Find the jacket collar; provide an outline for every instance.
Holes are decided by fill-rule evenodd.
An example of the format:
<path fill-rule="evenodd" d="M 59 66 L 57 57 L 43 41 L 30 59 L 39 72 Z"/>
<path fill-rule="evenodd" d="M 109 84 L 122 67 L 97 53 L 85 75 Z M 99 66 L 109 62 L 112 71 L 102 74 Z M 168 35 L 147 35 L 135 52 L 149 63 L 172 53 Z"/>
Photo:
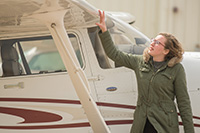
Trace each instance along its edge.
<path fill-rule="evenodd" d="M 182 58 L 175 57 L 171 58 L 168 62 L 167 60 L 167 65 L 168 67 L 172 67 L 176 64 L 181 62 L 182 60 Z M 144 52 L 143 53 L 143 58 L 146 63 L 148 63 L 149 62 L 151 57 L 148 52 L 148 48 L 145 48 Z"/>

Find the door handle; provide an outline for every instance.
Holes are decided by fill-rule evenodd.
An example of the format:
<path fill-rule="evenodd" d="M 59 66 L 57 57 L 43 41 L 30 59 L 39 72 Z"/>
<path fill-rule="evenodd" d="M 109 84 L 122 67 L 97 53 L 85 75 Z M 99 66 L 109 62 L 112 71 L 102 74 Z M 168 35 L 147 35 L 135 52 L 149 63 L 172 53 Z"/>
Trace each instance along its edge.
<path fill-rule="evenodd" d="M 17 88 L 19 88 L 23 89 L 24 87 L 24 82 L 20 82 L 16 84 L 12 84 L 4 85 L 5 90 L 6 89 Z"/>
<path fill-rule="evenodd" d="M 96 75 L 98 76 L 88 77 L 89 82 L 90 81 L 99 81 L 104 79 L 104 76 L 100 75 Z"/>

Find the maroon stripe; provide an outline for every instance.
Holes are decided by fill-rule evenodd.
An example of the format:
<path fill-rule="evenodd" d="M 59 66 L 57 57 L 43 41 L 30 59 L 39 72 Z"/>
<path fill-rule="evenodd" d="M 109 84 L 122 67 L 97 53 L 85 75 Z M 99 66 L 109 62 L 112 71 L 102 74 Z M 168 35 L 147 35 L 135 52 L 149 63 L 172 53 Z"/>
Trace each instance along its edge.
<path fill-rule="evenodd" d="M 34 126 L 0 126 L 0 129 L 12 129 L 21 130 L 19 129 L 24 130 L 28 130 L 43 129 L 50 129 L 65 128 L 75 128 L 88 127 L 91 125 L 87 122 L 83 122 L 85 123 L 80 123 L 68 124 L 54 125 L 50 125 Z M 117 125 L 128 124 L 132 124 L 133 122 L 133 120 L 116 120 L 114 121 L 106 121 L 106 124 L 109 125 Z M 194 124 L 195 127 L 200 127 L 200 125 L 198 124 Z M 183 125 L 182 122 L 179 122 L 179 125 Z"/>
<path fill-rule="evenodd" d="M 116 120 L 114 121 L 106 121 L 106 124 L 109 125 L 117 125 L 128 124 L 132 124 L 133 122 L 133 120 Z"/>
<path fill-rule="evenodd" d="M 33 129 L 49 129 L 64 128 L 79 128 L 84 127 L 88 127 L 91 125 L 87 122 L 83 122 L 85 123 L 80 123 L 68 124 L 54 125 L 50 125 L 34 126 L 0 126 L 0 129 L 19 129 L 17 130 L 21 129 L 25 130 L 26 129 L 30 130 Z M 133 120 L 117 120 L 113 121 L 106 121 L 106 124 L 109 125 L 115 125 L 128 124 L 132 124 Z"/>
<path fill-rule="evenodd" d="M 76 100 L 68 100 L 54 99 L 45 99 L 31 98 L 0 98 L 0 101 L 4 101 L 8 102 L 6 101 L 19 102 L 37 102 L 52 103 L 63 103 L 66 104 L 64 103 L 69 104 L 81 104 L 80 101 Z"/>
<path fill-rule="evenodd" d="M 109 103 L 97 102 L 97 105 L 100 106 L 114 107 L 121 108 L 131 109 L 135 109 L 136 107 L 137 106 L 127 105 L 117 104 Z"/>
<path fill-rule="evenodd" d="M 193 116 L 194 119 L 199 119 L 200 121 L 200 117 L 197 116 Z"/>
<path fill-rule="evenodd" d="M 194 124 L 194 127 L 200 127 L 200 124 Z"/>
<path fill-rule="evenodd" d="M 39 102 L 52 103 L 56 103 L 71 104 L 81 104 L 80 101 L 76 100 L 68 100 L 52 99 L 45 99 L 29 98 L 0 98 L 0 101 L 4 101 L 8 102 L 6 101 L 19 102 Z M 96 102 L 98 106 L 102 106 L 113 107 L 122 108 L 131 109 L 135 109 L 136 107 L 137 106 L 128 105 L 118 104 L 110 103 Z"/>
<path fill-rule="evenodd" d="M 30 98 L 0 98 L 0 101 L 5 101 L 20 102 L 39 102 L 52 103 L 56 103 L 71 104 L 81 104 L 80 101 L 76 100 L 69 100 L 53 99 L 46 99 Z M 136 106 L 128 105 L 119 104 L 109 103 L 100 102 L 96 102 L 98 106 L 116 107 L 119 108 L 134 109 L 136 108 Z M 193 116 L 194 119 L 196 119 L 200 120 L 200 117 L 196 116 Z M 177 114 L 180 115 L 180 113 Z"/>
<path fill-rule="evenodd" d="M 199 119 L 200 121 L 200 117 L 196 116 L 193 116 L 193 119 Z M 180 113 L 177 114 L 180 116 Z"/>
<path fill-rule="evenodd" d="M 24 121 L 18 124 L 27 123 L 38 123 L 49 122 L 53 122 L 62 120 L 62 117 L 56 114 L 51 113 L 42 111 L 39 111 L 27 109 L 12 108 L 4 107 L 0 107 L 0 113 L 8 114 L 10 115 L 14 115 L 20 117 L 24 119 Z"/>
<path fill-rule="evenodd" d="M 83 123 L 81 123 L 69 124 L 54 125 L 50 125 L 36 126 L 0 126 L 0 129 L 23 129 L 23 130 L 27 129 L 31 130 L 32 129 L 50 129 L 65 128 L 71 128 L 84 127 L 88 127 L 91 125 L 87 122 Z"/>
<path fill-rule="evenodd" d="M 194 127 L 200 127 L 200 124 L 198 124 L 194 123 Z M 181 122 L 179 122 L 179 125 L 183 125 L 183 123 Z"/>

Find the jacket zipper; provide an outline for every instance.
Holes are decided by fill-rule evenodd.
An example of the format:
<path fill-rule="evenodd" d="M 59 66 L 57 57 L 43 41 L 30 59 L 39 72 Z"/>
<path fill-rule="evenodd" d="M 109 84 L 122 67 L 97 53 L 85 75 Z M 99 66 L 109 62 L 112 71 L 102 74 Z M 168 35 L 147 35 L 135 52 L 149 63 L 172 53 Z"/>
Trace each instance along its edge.
<path fill-rule="evenodd" d="M 159 68 L 154 74 L 153 72 L 153 74 L 150 81 L 152 83 L 153 80 L 155 76 L 160 70 Z"/>
<path fill-rule="evenodd" d="M 148 104 L 150 101 L 150 97 L 149 93 L 150 89 L 150 85 L 152 82 L 155 76 L 160 70 L 159 68 L 156 72 L 153 72 L 153 74 L 150 80 L 148 88 L 148 96 L 147 100 Z M 146 109 L 146 116 L 148 112 Z"/>
<path fill-rule="evenodd" d="M 150 80 L 149 86 L 150 87 L 151 82 L 152 83 L 155 76 L 160 70 L 159 68 L 156 72 L 153 72 L 153 74 Z M 147 100 L 149 103 L 150 99 L 149 101 L 150 97 L 149 99 L 149 93 L 150 89 L 149 87 L 148 89 L 148 98 Z"/>

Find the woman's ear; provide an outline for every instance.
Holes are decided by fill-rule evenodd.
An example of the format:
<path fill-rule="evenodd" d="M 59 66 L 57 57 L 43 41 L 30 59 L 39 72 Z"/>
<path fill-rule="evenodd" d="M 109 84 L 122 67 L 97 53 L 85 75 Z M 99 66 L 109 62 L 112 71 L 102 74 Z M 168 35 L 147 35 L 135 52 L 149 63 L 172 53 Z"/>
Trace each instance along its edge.
<path fill-rule="evenodd" d="M 163 53 L 165 54 L 163 55 L 167 55 L 169 53 L 169 49 L 164 49 Z"/>

